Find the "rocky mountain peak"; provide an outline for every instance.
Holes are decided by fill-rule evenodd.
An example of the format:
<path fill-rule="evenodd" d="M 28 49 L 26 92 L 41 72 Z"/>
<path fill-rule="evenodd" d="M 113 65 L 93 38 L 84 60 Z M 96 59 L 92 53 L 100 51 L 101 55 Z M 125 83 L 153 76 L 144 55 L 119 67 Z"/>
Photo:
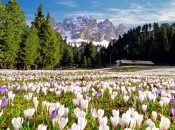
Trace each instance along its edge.
<path fill-rule="evenodd" d="M 51 19 L 52 22 L 51 23 L 55 30 L 61 34 L 63 38 L 68 38 L 66 39 L 72 42 L 77 42 L 78 39 L 89 41 L 100 42 L 105 41 L 110 42 L 112 38 L 113 39 L 117 39 L 119 35 L 126 33 L 127 31 L 124 26 L 123 24 L 120 24 L 118 28 L 115 31 L 115 28 L 113 24 L 109 19 L 104 19 L 106 20 L 99 22 L 101 23 L 97 23 L 96 19 L 94 19 L 90 16 L 81 16 L 72 18 L 67 18 L 61 23 L 55 23 L 54 20 L 55 19 Z"/>
<path fill-rule="evenodd" d="M 128 32 L 124 25 L 122 23 L 120 24 L 119 24 L 118 28 L 116 30 L 116 36 L 119 37 L 119 35 L 122 36 L 126 33 Z"/>

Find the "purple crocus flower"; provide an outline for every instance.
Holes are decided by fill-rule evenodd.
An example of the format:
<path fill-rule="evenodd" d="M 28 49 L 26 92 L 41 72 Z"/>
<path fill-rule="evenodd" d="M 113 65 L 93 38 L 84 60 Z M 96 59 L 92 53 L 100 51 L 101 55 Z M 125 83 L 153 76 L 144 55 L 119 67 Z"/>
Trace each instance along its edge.
<path fill-rule="evenodd" d="M 60 81 L 56 83 L 59 85 L 61 85 L 63 83 Z"/>
<path fill-rule="evenodd" d="M 138 91 L 142 91 L 142 87 L 140 85 L 138 88 L 137 86 L 135 90 Z"/>
<path fill-rule="evenodd" d="M 1 107 L 3 110 L 6 106 L 8 101 L 8 98 L 4 98 L 1 103 Z"/>
<path fill-rule="evenodd" d="M 56 114 L 56 110 L 53 110 L 50 116 L 50 117 L 51 122 L 54 118 Z"/>
<path fill-rule="evenodd" d="M 96 112 L 96 108 L 92 107 L 91 109 L 91 113 L 92 113 Z"/>
<path fill-rule="evenodd" d="M 175 108 L 171 108 L 171 112 L 173 116 L 174 120 L 175 118 Z"/>
<path fill-rule="evenodd" d="M 23 92 L 23 87 L 21 87 L 19 89 L 21 94 L 22 90 Z"/>
<path fill-rule="evenodd" d="M 95 99 L 98 100 L 99 94 L 97 91 L 95 94 Z"/>
<path fill-rule="evenodd" d="M 0 87 L 0 94 L 2 94 L 6 92 L 6 87 Z"/>
<path fill-rule="evenodd" d="M 174 95 L 171 95 L 170 101 L 173 105 L 174 103 Z"/>
<path fill-rule="evenodd" d="M 156 93 L 159 94 L 161 93 L 161 90 L 156 90 Z"/>
<path fill-rule="evenodd" d="M 12 90 L 11 86 L 10 88 L 8 88 L 9 91 L 13 91 Z"/>

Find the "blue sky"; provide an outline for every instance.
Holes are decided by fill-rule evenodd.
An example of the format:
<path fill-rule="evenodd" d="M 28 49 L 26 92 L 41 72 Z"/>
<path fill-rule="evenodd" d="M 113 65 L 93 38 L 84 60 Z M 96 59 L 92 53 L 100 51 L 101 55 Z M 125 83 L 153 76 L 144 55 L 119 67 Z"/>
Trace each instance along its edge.
<path fill-rule="evenodd" d="M 105 19 L 109 19 L 114 25 L 116 28 L 122 22 L 127 29 L 137 27 L 138 25 L 142 25 L 146 23 L 150 23 L 157 22 L 161 23 L 168 22 L 170 23 L 175 22 L 175 0 L 18 0 L 19 4 L 24 12 L 25 12 L 26 21 L 29 25 L 34 18 L 36 13 L 40 3 L 44 4 L 43 5 L 43 13 L 45 14 L 50 11 L 52 17 L 54 18 L 56 22 L 61 22 L 66 18 L 70 18 L 78 16 L 86 15 L 90 15 L 91 16 L 95 19 L 97 19 L 97 22 L 103 21 Z M 2 3 L 6 3 L 9 1 L 7 0 L 2 0 Z"/>

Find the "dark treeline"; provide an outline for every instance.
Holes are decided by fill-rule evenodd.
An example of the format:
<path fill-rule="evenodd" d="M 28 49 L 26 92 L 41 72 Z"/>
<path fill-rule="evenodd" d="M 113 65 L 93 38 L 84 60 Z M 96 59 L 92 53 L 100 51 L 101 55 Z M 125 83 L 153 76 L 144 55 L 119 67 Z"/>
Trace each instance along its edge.
<path fill-rule="evenodd" d="M 113 62 L 117 59 L 121 59 L 138 60 L 150 60 L 154 62 L 155 63 L 171 63 L 175 64 L 175 56 L 174 58 L 175 50 L 175 24 L 168 25 L 170 24 L 166 23 L 160 25 L 160 27 L 158 23 L 154 23 L 153 25 L 149 24 L 146 24 L 142 26 L 143 27 L 139 26 L 137 28 L 131 29 L 129 30 L 127 34 L 124 34 L 122 38 L 120 37 L 116 42 L 115 40 L 109 45 L 108 50 L 111 50 L 111 54 L 113 57 Z"/>
<path fill-rule="evenodd" d="M 21 9 L 19 5 L 17 0 L 10 0 L 7 5 L 0 2 L 0 69 L 46 69 L 57 68 L 61 66 L 69 66 L 90 67 L 105 66 L 115 62 L 117 60 L 123 59 L 136 60 L 150 60 L 156 63 L 175 63 L 175 59 L 174 55 L 175 49 L 175 24 L 170 25 L 168 24 L 163 24 L 159 27 L 158 23 L 150 24 L 143 25 L 142 27 L 138 26 L 137 28 L 129 30 L 127 34 L 125 34 L 117 40 L 112 40 L 107 48 L 100 46 L 94 46 L 92 42 L 88 43 L 83 42 L 80 47 L 73 47 L 67 44 L 66 40 L 63 40 L 60 34 L 57 33 L 51 26 L 50 13 L 46 13 L 46 17 L 43 13 L 43 8 L 41 3 L 36 11 L 35 18 L 29 27 L 26 23 L 24 13 Z"/>

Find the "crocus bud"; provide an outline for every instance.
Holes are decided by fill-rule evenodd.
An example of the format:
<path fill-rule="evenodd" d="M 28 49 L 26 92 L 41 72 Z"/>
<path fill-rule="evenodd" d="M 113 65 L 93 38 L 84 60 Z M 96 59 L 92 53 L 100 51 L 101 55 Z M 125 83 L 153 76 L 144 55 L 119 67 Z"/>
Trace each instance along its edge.
<path fill-rule="evenodd" d="M 52 122 L 56 114 L 56 110 L 53 110 L 50 116 L 50 119 Z"/>
<path fill-rule="evenodd" d="M 144 115 L 147 109 L 147 105 L 143 104 L 142 107 L 142 112 Z"/>
<path fill-rule="evenodd" d="M 157 112 L 153 111 L 152 112 L 152 116 L 153 122 L 156 122 L 157 114 Z"/>
<path fill-rule="evenodd" d="M 175 118 L 175 108 L 171 108 L 171 112 L 173 116 L 174 120 Z"/>

